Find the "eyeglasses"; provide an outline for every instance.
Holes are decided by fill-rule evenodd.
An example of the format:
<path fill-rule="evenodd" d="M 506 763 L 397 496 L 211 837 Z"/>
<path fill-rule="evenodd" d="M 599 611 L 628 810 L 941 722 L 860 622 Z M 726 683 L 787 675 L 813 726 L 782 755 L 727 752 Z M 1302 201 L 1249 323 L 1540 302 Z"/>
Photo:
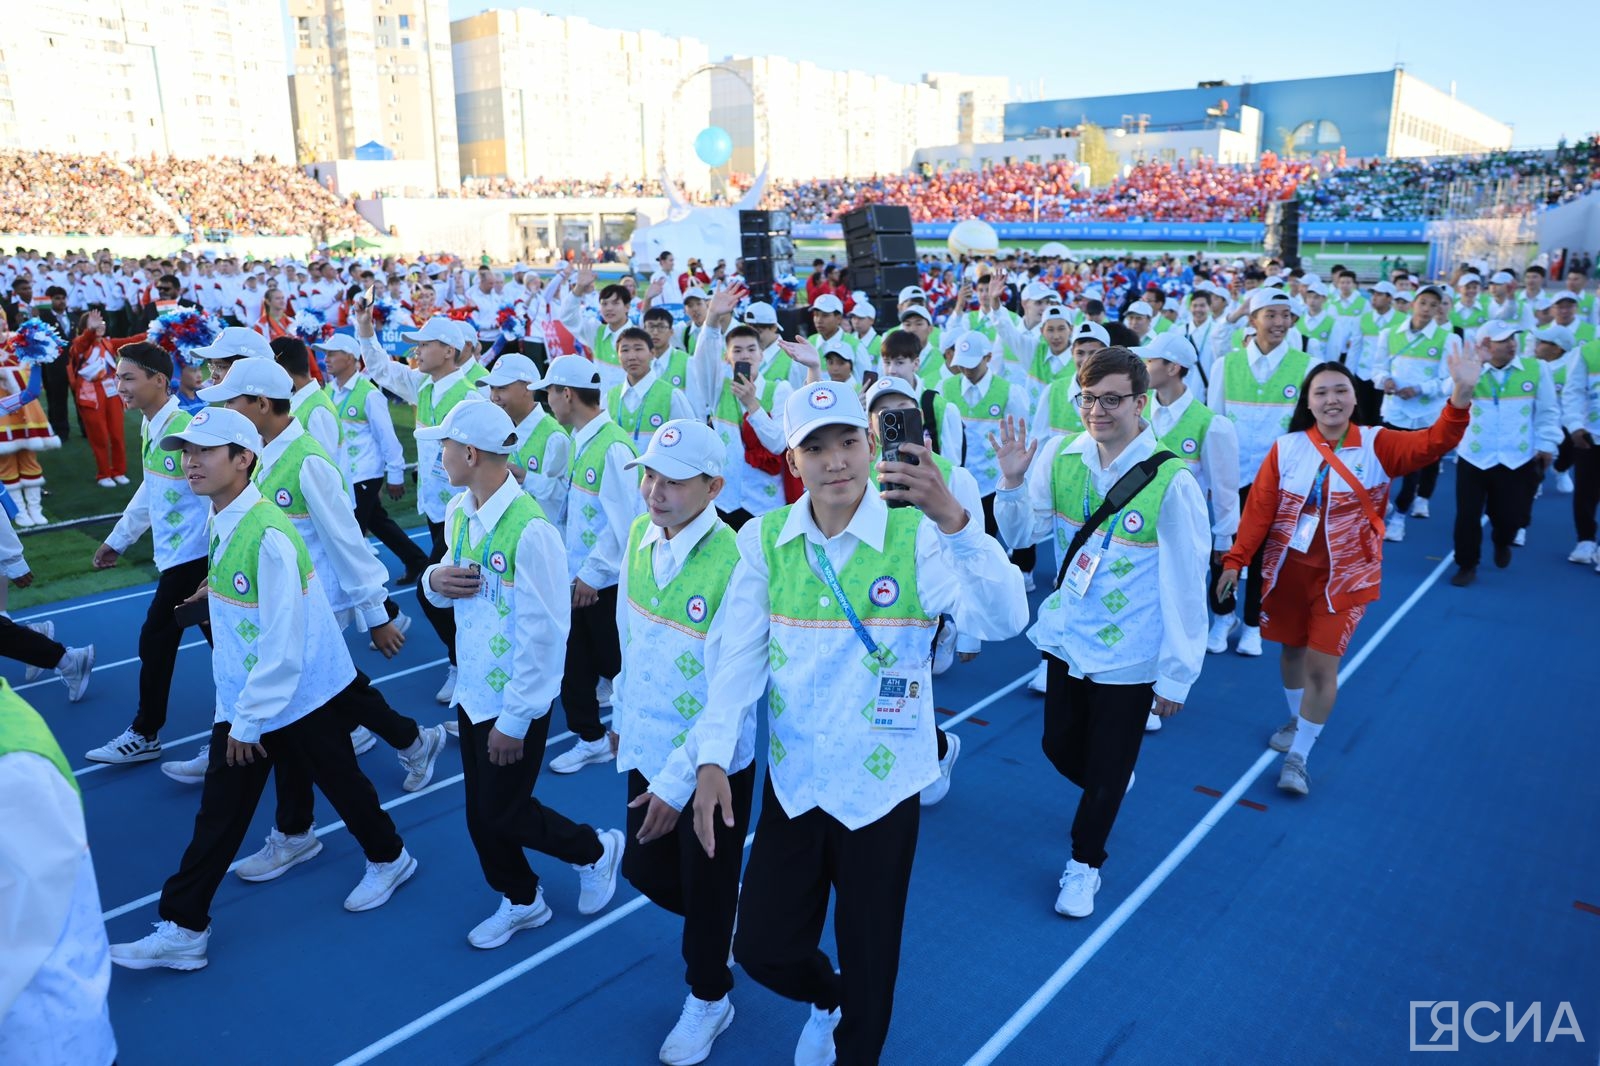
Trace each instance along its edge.
<path fill-rule="evenodd" d="M 1108 412 L 1116 410 L 1124 399 L 1133 399 L 1138 394 L 1107 394 L 1096 396 L 1086 393 L 1079 393 L 1074 399 L 1075 405 L 1086 412 L 1093 409 L 1097 401 L 1103 410 Z"/>

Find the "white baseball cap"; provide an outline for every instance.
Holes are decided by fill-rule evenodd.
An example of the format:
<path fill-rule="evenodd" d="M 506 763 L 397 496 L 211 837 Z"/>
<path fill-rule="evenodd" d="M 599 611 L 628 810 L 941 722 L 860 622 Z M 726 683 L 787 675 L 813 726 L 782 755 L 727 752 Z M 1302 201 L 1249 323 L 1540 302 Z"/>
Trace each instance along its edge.
<path fill-rule="evenodd" d="M 625 464 L 625 469 L 644 467 L 675 480 L 685 480 L 696 475 L 721 476 L 726 458 L 726 447 L 718 433 L 702 422 L 692 419 L 676 419 L 663 424 L 652 436 L 644 452 Z"/>
<path fill-rule="evenodd" d="M 698 286 L 692 286 L 683 290 L 682 295 L 682 302 L 686 303 L 692 299 L 704 301 L 708 300 L 708 295 L 702 287 Z"/>
<path fill-rule="evenodd" d="M 855 348 L 846 341 L 842 333 L 836 335 L 822 344 L 818 353 L 820 357 L 825 359 L 828 355 L 833 355 L 853 363 L 855 359 Z"/>
<path fill-rule="evenodd" d="M 926 292 L 919 286 L 913 285 L 904 287 L 899 293 L 897 302 L 904 303 L 914 299 L 926 300 Z"/>
<path fill-rule="evenodd" d="M 1041 315 L 1041 324 L 1048 321 L 1059 320 L 1066 322 L 1070 327 L 1072 323 L 1069 311 L 1058 304 L 1046 308 Z"/>
<path fill-rule="evenodd" d="M 1158 336 L 1135 351 L 1144 359 L 1162 359 L 1191 370 L 1196 366 L 1197 354 L 1193 344 L 1185 336 L 1169 331 Z"/>
<path fill-rule="evenodd" d="M 1463 287 L 1470 283 L 1482 284 L 1482 277 L 1473 271 L 1462 275 L 1458 280 L 1458 287 Z"/>
<path fill-rule="evenodd" d="M 1552 324 L 1534 331 L 1533 335 L 1537 341 L 1545 342 L 1558 346 L 1564 352 L 1568 352 L 1577 347 L 1579 343 L 1573 331 L 1568 327 Z"/>
<path fill-rule="evenodd" d="M 1442 300 L 1448 299 L 1444 287 L 1438 284 L 1430 283 L 1421 285 L 1412 291 L 1411 295 L 1413 299 L 1417 298 L 1426 293 L 1431 291 Z"/>
<path fill-rule="evenodd" d="M 161 449 L 169 451 L 181 450 L 184 444 L 191 443 L 205 447 L 237 445 L 259 455 L 263 448 L 261 437 L 252 423 L 243 414 L 226 408 L 212 407 L 196 413 L 183 430 L 163 437 L 160 443 Z"/>
<path fill-rule="evenodd" d="M 1303 283 L 1303 290 L 1308 293 L 1314 293 L 1325 297 L 1329 294 L 1326 286 L 1321 280 L 1313 278 Z"/>
<path fill-rule="evenodd" d="M 1153 316 L 1154 312 L 1150 304 L 1141 299 L 1131 304 L 1124 313 L 1124 315 L 1135 314 L 1143 315 L 1147 317 Z"/>
<path fill-rule="evenodd" d="M 563 355 L 551 361 L 544 376 L 530 385 L 535 390 L 553 387 L 565 387 L 581 389 L 601 389 L 602 379 L 597 365 L 587 358 L 577 355 Z"/>
<path fill-rule="evenodd" d="M 1480 336 L 1489 341 L 1502 341 L 1510 338 L 1525 330 L 1520 324 L 1499 320 L 1494 320 L 1482 327 Z"/>
<path fill-rule="evenodd" d="M 950 365 L 959 368 L 975 368 L 981 365 L 984 358 L 992 354 L 993 348 L 987 337 L 979 332 L 969 330 L 961 335 L 955 343 L 955 352 Z"/>
<path fill-rule="evenodd" d="M 1385 294 L 1393 297 L 1397 294 L 1397 290 L 1393 284 L 1388 281 L 1381 281 L 1372 286 L 1370 291 L 1375 294 Z"/>
<path fill-rule="evenodd" d="M 1249 314 L 1252 315 L 1257 311 L 1267 307 L 1281 306 L 1292 310 L 1292 299 L 1287 293 L 1279 289 L 1262 286 L 1251 293 L 1249 301 Z"/>
<path fill-rule="evenodd" d="M 866 406 L 869 413 L 878 400 L 887 395 L 899 395 L 907 397 L 915 401 L 919 400 L 918 393 L 910 384 L 898 377 L 891 376 L 881 378 L 873 384 L 866 394 Z"/>
<path fill-rule="evenodd" d="M 1515 282 L 1515 277 L 1509 271 L 1501 270 L 1492 274 L 1489 280 L 1491 284 L 1511 284 Z"/>
<path fill-rule="evenodd" d="M 429 427 L 418 427 L 415 431 L 415 438 L 425 440 L 451 440 L 492 454 L 509 454 L 514 450 L 516 442 L 515 427 L 507 413 L 497 405 L 474 397 L 454 406 L 440 425 Z"/>
<path fill-rule="evenodd" d="M 927 308 L 921 305 L 912 305 L 901 311 L 899 317 L 901 322 L 904 323 L 906 319 L 913 316 L 920 317 L 932 324 L 933 319 Z"/>
<path fill-rule="evenodd" d="M 853 306 L 850 313 L 852 318 L 865 318 L 874 319 L 878 316 L 876 310 L 871 304 L 864 301 L 857 301 Z"/>
<path fill-rule="evenodd" d="M 1072 339 L 1074 345 L 1080 341 L 1087 339 L 1093 339 L 1097 340 L 1106 347 L 1112 346 L 1108 331 L 1099 323 L 1091 321 L 1085 321 L 1080 323 L 1075 331 Z"/>
<path fill-rule="evenodd" d="M 752 325 L 774 325 L 779 324 L 775 309 L 770 304 L 763 302 L 755 302 L 748 305 L 744 315 L 744 323 Z"/>
<path fill-rule="evenodd" d="M 454 346 L 459 350 L 464 350 L 469 342 L 477 342 L 479 338 L 476 328 L 466 321 L 460 320 L 447 320 L 455 331 L 458 341 Z"/>
<path fill-rule="evenodd" d="M 359 357 L 361 353 L 360 345 L 354 337 L 344 334 L 335 333 L 323 340 L 314 343 L 312 347 L 327 352 L 341 352 Z"/>
<path fill-rule="evenodd" d="M 1556 303 L 1567 301 L 1578 302 L 1578 294 L 1564 289 L 1551 294 L 1550 300 L 1552 306 Z"/>
<path fill-rule="evenodd" d="M 244 395 L 286 400 L 292 398 L 294 391 L 292 379 L 286 370 L 273 361 L 261 359 L 245 359 L 230 369 L 222 383 L 198 390 L 197 396 L 208 403 L 219 403 Z"/>
<path fill-rule="evenodd" d="M 404 340 L 414 343 L 421 343 L 429 341 L 438 341 L 449 347 L 460 350 L 462 343 L 453 321 L 440 315 L 428 319 L 419 331 L 400 334 Z"/>
<path fill-rule="evenodd" d="M 844 309 L 840 298 L 832 294 L 822 294 L 812 305 L 813 311 L 823 313 L 835 313 L 842 314 Z"/>
<path fill-rule="evenodd" d="M 843 425 L 866 429 L 869 424 L 867 416 L 854 390 L 848 383 L 818 382 L 792 393 L 785 406 L 784 417 L 786 445 L 791 448 L 798 447 L 813 431 L 831 425 Z"/>
<path fill-rule="evenodd" d="M 195 359 L 214 361 L 241 358 L 258 358 L 270 361 L 275 358 L 269 342 L 263 335 L 248 327 L 225 327 L 210 345 L 191 350 L 190 356 Z"/>
<path fill-rule="evenodd" d="M 1027 284 L 1021 292 L 1021 299 L 1029 301 L 1042 301 L 1051 297 L 1055 291 L 1050 286 L 1038 281 L 1034 281 Z"/>
<path fill-rule="evenodd" d="M 530 357 L 516 353 L 507 353 L 501 355 L 495 363 L 494 368 L 478 381 L 479 387 L 503 387 L 519 381 L 531 385 L 540 379 L 539 369 Z"/>

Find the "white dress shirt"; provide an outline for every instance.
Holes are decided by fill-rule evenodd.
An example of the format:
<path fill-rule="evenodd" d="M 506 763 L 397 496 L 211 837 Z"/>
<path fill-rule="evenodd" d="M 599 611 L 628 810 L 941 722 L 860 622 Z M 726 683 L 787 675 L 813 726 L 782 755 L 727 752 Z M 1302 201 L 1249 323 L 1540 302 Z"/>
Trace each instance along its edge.
<path fill-rule="evenodd" d="M 639 476 L 633 471 L 624 468 L 636 455 L 625 444 L 618 442 L 611 445 L 605 453 L 604 468 L 598 500 L 606 516 L 606 527 L 575 576 L 597 591 L 617 584 L 619 570 L 632 521 L 645 507 L 639 492 Z M 611 420 L 603 412 L 572 435 L 571 455 L 578 456 L 602 426 Z M 569 469 L 566 474 L 567 495 L 569 506 L 571 501 L 570 489 L 573 471 Z"/>

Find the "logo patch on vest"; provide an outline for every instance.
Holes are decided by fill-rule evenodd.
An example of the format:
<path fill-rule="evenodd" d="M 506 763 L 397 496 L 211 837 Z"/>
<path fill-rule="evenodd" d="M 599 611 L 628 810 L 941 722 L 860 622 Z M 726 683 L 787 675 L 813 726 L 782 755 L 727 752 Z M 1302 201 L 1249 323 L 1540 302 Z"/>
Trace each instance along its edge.
<path fill-rule="evenodd" d="M 1284 387 L 1283 392 L 1283 396 L 1287 399 L 1296 399 L 1298 392 L 1297 386 L 1291 384 Z"/>
<path fill-rule="evenodd" d="M 650 415 L 649 422 L 653 428 L 659 428 L 664 421 L 661 415 L 658 413 Z"/>
<path fill-rule="evenodd" d="M 689 598 L 686 604 L 686 614 L 691 622 L 698 624 L 704 621 L 708 612 L 707 602 L 703 596 L 695 595 Z"/>
<path fill-rule="evenodd" d="M 530 456 L 528 460 L 527 467 L 528 471 L 537 472 L 539 469 L 539 459 L 535 456 Z"/>
<path fill-rule="evenodd" d="M 507 567 L 507 559 L 504 553 L 500 551 L 495 551 L 490 554 L 488 561 L 489 568 L 497 573 L 505 574 Z"/>
<path fill-rule="evenodd" d="M 1522 391 L 1526 393 L 1530 393 L 1534 391 L 1534 383 L 1531 381 L 1524 381 L 1522 384 Z"/>
<path fill-rule="evenodd" d="M 1001 405 L 997 404 L 991 404 L 989 408 L 989 413 L 991 417 L 999 417 L 1002 410 Z"/>
<path fill-rule="evenodd" d="M 293 504 L 294 500 L 292 493 L 285 488 L 277 490 L 273 500 L 282 508 L 288 508 Z"/>
<path fill-rule="evenodd" d="M 596 483 L 597 477 L 597 472 L 595 468 L 587 468 L 584 475 L 586 483 L 592 485 Z"/>
<path fill-rule="evenodd" d="M 1198 449 L 1198 442 L 1193 438 L 1186 438 L 1180 446 L 1182 451 L 1186 454 L 1194 454 Z"/>
<path fill-rule="evenodd" d="M 347 417 L 352 418 L 356 418 L 358 415 L 358 407 L 353 404 L 347 407 L 346 412 Z"/>
<path fill-rule="evenodd" d="M 836 404 L 837 398 L 831 389 L 819 388 L 812 391 L 809 397 L 809 405 L 815 410 L 827 410 Z"/>
<path fill-rule="evenodd" d="M 169 472 L 175 472 L 177 464 L 173 456 L 168 455 L 164 457 L 163 462 L 164 468 Z"/>
<path fill-rule="evenodd" d="M 1130 511 L 1124 517 L 1123 522 L 1125 529 L 1130 533 L 1136 534 L 1142 530 L 1144 523 L 1143 515 L 1137 511 Z"/>
<path fill-rule="evenodd" d="M 242 572 L 236 572 L 232 579 L 232 583 L 235 590 L 239 595 L 245 595 L 249 593 L 251 589 L 251 583 L 248 577 Z"/>
<path fill-rule="evenodd" d="M 869 592 L 869 601 L 879 608 L 886 608 L 897 602 L 900 592 L 897 581 L 893 577 L 885 575 L 873 582 Z"/>

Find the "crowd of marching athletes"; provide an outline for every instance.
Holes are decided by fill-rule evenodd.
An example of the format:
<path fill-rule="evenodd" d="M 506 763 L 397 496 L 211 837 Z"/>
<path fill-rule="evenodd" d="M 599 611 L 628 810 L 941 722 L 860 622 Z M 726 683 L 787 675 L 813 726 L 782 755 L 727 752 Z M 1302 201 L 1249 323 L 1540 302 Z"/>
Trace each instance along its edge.
<path fill-rule="evenodd" d="M 6 924 L 44 933 L 0 969 L 0 1058 L 21 1047 L 43 1062 L 73 1033 L 72 1063 L 111 1061 L 103 997 L 107 967 L 202 969 L 213 930 L 209 907 L 272 780 L 274 828 L 235 873 L 265 883 L 318 856 L 314 785 L 359 841 L 367 862 L 345 908 L 379 908 L 429 857 L 411 855 L 357 757 L 380 741 L 396 752 L 407 792 L 426 788 L 450 734 L 461 743 L 468 833 L 486 884 L 483 920 L 462 934 L 484 951 L 549 921 L 553 911 L 529 851 L 573 868 L 580 914 L 601 912 L 623 879 L 681 918 L 687 996 L 660 1050 L 663 1063 L 700 1063 L 734 1018 L 732 959 L 750 979 L 807 1006 L 796 1063 L 876 1063 L 887 1035 L 920 812 L 948 794 L 962 746 L 934 721 L 936 678 L 1023 631 L 1037 648 L 1045 756 L 1078 790 L 1061 874 L 1048 847 L 1023 860 L 1049 874 L 1058 914 L 1089 917 L 1143 739 L 1188 704 L 1208 653 L 1254 656 L 1279 643 L 1287 719 L 1264 739 L 1283 755 L 1277 787 L 1307 796 L 1310 754 L 1336 703 L 1339 662 L 1380 586 L 1382 550 L 1429 513 L 1442 462 L 1454 454 L 1456 586 L 1477 579 L 1485 514 L 1497 569 L 1529 539 L 1532 498 L 1547 484 L 1571 496 L 1577 539 L 1570 561 L 1594 568 L 1600 480 L 1600 354 L 1594 294 L 1581 271 L 1462 266 L 1443 281 L 1400 271 L 1368 285 L 1341 267 L 1325 279 L 1268 259 L 1089 266 L 1043 258 L 965 262 L 948 312 L 917 284 L 880 309 L 859 292 L 808 294 L 806 328 L 729 277 L 677 271 L 669 254 L 642 286 L 574 264 L 548 277 L 440 262 L 141 263 L 12 257 L 4 463 L 14 474 L 51 432 L 41 381 L 66 358 L 73 383 L 140 412 L 139 489 L 86 567 L 108 568 L 148 532 L 160 573 L 139 638 L 139 697 L 128 728 L 85 757 L 116 766 L 158 761 L 180 639 L 192 625 L 211 643 L 216 716 L 209 747 L 161 770 L 199 793 L 197 816 L 149 937 L 107 947 L 76 805 L 56 803 L 6 855 L 30 879 L 62 890 Z M 0 797 L 72 794 L 67 761 L 36 714 L 0 688 Z M 450 658 L 431 713 L 391 707 L 358 665 L 359 647 L 392 658 L 408 640 L 438 641 Z M 557 696 L 574 742 L 547 763 L 556 775 L 609 765 L 627 778 L 615 808 L 584 825 L 538 796 Z M 2 654 L 63 678 L 71 702 L 86 695 L 95 651 L 0 617 Z M 390 411 L 398 403 L 414 412 L 416 505 L 428 528 L 427 551 L 405 538 L 382 503 L 403 496 L 408 465 Z M 263 286 L 316 316 L 316 328 L 278 330 L 228 294 Z M 427 626 L 400 611 L 367 532 L 393 548 Z M 14 584 L 32 580 L 9 521 L 0 525 L 0 564 Z M 49 1001 L 77 987 L 82 1025 L 63 1024 Z M 62 337 L 41 320 L 79 310 L 87 330 Z M 836 958 L 819 946 L 829 896 L 835 900 Z M 765 706 L 765 776 L 757 781 L 757 711 Z M 365 632 L 352 655 L 341 632 Z"/>

